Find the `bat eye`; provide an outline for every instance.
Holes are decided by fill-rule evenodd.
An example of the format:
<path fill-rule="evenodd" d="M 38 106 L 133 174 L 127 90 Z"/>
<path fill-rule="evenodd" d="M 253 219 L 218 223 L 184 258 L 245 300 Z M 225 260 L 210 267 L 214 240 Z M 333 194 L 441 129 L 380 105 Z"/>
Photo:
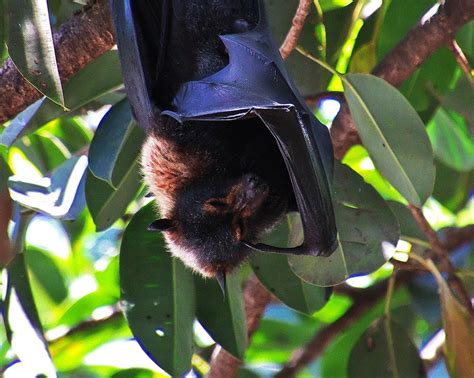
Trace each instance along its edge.
<path fill-rule="evenodd" d="M 205 210 L 210 211 L 222 211 L 228 208 L 228 204 L 222 200 L 216 199 L 210 199 L 212 200 L 208 200 L 205 205 Z"/>

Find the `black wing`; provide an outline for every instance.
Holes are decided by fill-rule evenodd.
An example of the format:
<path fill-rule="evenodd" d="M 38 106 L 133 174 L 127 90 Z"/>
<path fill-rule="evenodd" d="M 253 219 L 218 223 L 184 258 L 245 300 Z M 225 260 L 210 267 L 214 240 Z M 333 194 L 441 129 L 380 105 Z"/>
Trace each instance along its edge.
<path fill-rule="evenodd" d="M 317 121 L 302 99 L 287 72 L 271 35 L 265 18 L 262 0 L 248 0 L 194 1 L 174 0 L 156 2 L 159 6 L 147 1 L 142 11 L 153 17 L 155 24 L 152 28 L 160 28 L 161 34 L 154 34 L 157 40 L 149 41 L 141 35 L 146 29 L 141 22 L 153 22 L 133 12 L 130 2 L 136 7 L 142 2 L 130 0 L 117 0 L 119 17 L 115 16 L 118 39 L 127 91 L 138 120 L 145 128 L 157 123 L 148 117 L 153 117 L 153 109 L 160 108 L 162 116 L 171 116 L 180 122 L 195 121 L 228 121 L 248 117 L 259 117 L 275 137 L 289 172 L 303 224 L 305 239 L 303 245 L 292 249 L 281 249 L 263 245 L 249 246 L 259 250 L 297 254 L 330 255 L 337 246 L 337 234 L 331 196 L 331 187 L 333 171 L 333 154 L 331 141 L 327 128 Z M 147 12 L 145 8 L 150 6 L 156 10 Z M 131 37 L 132 41 L 120 42 Z M 121 51 L 125 44 L 127 51 Z M 121 10 L 132 9 L 128 13 Z M 148 51 L 157 48 L 161 51 Z M 175 79 L 173 85 L 169 79 Z M 129 24 L 123 28 L 122 23 Z"/>

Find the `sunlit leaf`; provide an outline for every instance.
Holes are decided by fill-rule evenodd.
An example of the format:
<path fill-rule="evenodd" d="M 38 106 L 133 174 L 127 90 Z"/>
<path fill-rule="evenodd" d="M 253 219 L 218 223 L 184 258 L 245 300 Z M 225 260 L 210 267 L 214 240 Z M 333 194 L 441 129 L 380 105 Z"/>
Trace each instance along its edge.
<path fill-rule="evenodd" d="M 130 106 L 126 99 L 113 106 L 109 112 L 104 117 L 98 127 L 91 145 L 89 153 L 89 166 L 92 173 L 97 177 L 105 181 L 115 189 L 130 167 L 131 162 L 136 160 L 141 148 L 144 138 L 144 134 L 143 129 L 139 128 L 133 118 Z"/>
<path fill-rule="evenodd" d="M 253 270 L 260 281 L 270 292 L 286 305 L 300 312 L 307 314 L 311 314 L 322 307 L 326 302 L 326 298 L 325 289 L 309 284 L 297 276 L 291 269 L 288 263 L 288 258 L 284 255 L 260 253 L 254 252 L 251 257 L 250 262 Z M 279 247 L 290 247 L 288 239 L 292 221 L 294 221 L 294 216 L 289 216 L 281 224 L 262 240 L 266 244 L 273 245 Z"/>
<path fill-rule="evenodd" d="M 339 234 L 340 246 L 330 257 L 292 256 L 288 258 L 291 269 L 305 281 L 321 286 L 331 286 L 339 283 L 351 275 L 369 273 L 379 268 L 393 253 L 399 237 L 399 224 L 390 209 L 380 195 L 358 175 L 349 168 L 341 164 L 336 164 L 334 179 L 334 199 L 336 222 Z M 298 244 L 302 241 L 304 235 L 300 234 Z"/>
<path fill-rule="evenodd" d="M 130 163 L 128 171 L 115 189 L 104 181 L 97 178 L 88 170 L 86 180 L 86 186 L 85 190 L 86 194 L 87 205 L 96 226 L 97 231 L 105 230 L 109 227 L 124 214 L 129 204 L 136 196 L 139 190 L 142 185 L 139 163 L 135 161 Z"/>
<path fill-rule="evenodd" d="M 50 350 L 55 365 L 59 371 L 68 371 L 83 366 L 83 361 L 86 356 L 101 346 L 106 342 L 110 342 L 131 337 L 130 332 L 125 322 L 121 313 L 116 313 L 105 321 L 88 323 L 88 327 L 75 329 L 75 331 L 50 343 Z"/>
<path fill-rule="evenodd" d="M 0 144 L 8 147 L 12 145 L 15 140 L 22 136 L 24 131 L 26 127 L 34 117 L 39 109 L 40 109 L 47 100 L 45 97 L 28 106 L 25 110 L 20 113 L 12 120 L 7 128 L 3 132 L 0 137 Z"/>
<path fill-rule="evenodd" d="M 27 265 L 36 279 L 44 289 L 51 299 L 58 304 L 67 298 L 68 294 L 68 290 L 63 273 L 56 263 L 53 258 L 42 250 L 33 246 L 28 246 L 26 253 L 27 254 L 26 259 Z"/>
<path fill-rule="evenodd" d="M 230 353 L 242 360 L 247 344 L 247 333 L 244 308 L 240 278 L 238 272 L 232 274 L 228 274 L 226 280 L 226 294 L 224 299 L 219 286 L 215 280 L 211 279 L 204 279 L 200 277 L 195 277 L 196 295 L 196 317 L 202 325 L 214 340 Z"/>
<path fill-rule="evenodd" d="M 360 338 L 354 347 L 351 353 L 348 368 L 348 375 L 351 377 L 367 377 L 371 376 L 378 377 L 417 377 L 422 375 L 423 369 L 422 362 L 417 349 L 404 330 L 395 323 L 385 320 L 377 322 L 369 328 Z"/>
<path fill-rule="evenodd" d="M 456 170 L 465 172 L 474 169 L 474 141 L 463 118 L 453 112 L 449 112 L 442 108 L 440 108 L 435 115 L 428 127 L 428 133 L 430 137 L 436 157 L 448 166 Z"/>
<path fill-rule="evenodd" d="M 352 3 L 354 1 L 352 0 L 319 0 L 320 5 L 323 11 L 328 11 L 339 8 L 344 7 Z"/>
<path fill-rule="evenodd" d="M 122 305 L 130 327 L 135 337 L 147 354 L 162 368 L 173 376 L 181 376 L 190 370 L 193 345 L 194 291 L 192 274 L 184 266 L 180 260 L 171 257 L 170 253 L 166 251 L 161 233 L 154 233 L 147 231 L 147 227 L 156 219 L 154 205 L 150 203 L 137 213 L 126 228 L 121 247 L 120 258 L 120 275 L 122 295 Z"/>
<path fill-rule="evenodd" d="M 85 205 L 84 190 L 85 173 L 87 168 L 87 159 L 84 157 L 73 157 L 56 169 L 53 173 L 50 180 L 44 179 L 39 182 L 26 182 L 15 179 L 15 176 L 11 177 L 9 183 L 12 198 L 17 202 L 24 206 L 57 218 L 68 220 L 72 220 L 81 212 Z"/>
<path fill-rule="evenodd" d="M 344 81 L 345 93 L 350 109 L 358 131 L 364 145 L 367 149 L 375 164 L 382 174 L 409 202 L 420 207 L 432 193 L 434 182 L 434 169 L 432 148 L 425 130 L 423 123 L 416 112 L 398 91 L 383 80 L 372 75 L 356 74 L 347 74 Z"/>
<path fill-rule="evenodd" d="M 51 361 L 39 316 L 35 304 L 25 263 L 24 250 L 24 241 L 26 230 L 28 223 L 28 217 L 23 217 L 17 216 L 14 234 L 13 247 L 15 251 L 15 258 L 7 268 L 8 282 L 4 298 L 5 306 L 3 313 L 4 320 L 8 339 L 15 353 L 21 360 L 25 364 L 36 374 L 45 374 L 48 376 L 55 376 L 55 369 Z"/>
<path fill-rule="evenodd" d="M 49 20 L 49 15 L 47 2 L 43 0 L 8 0 L 9 30 L 8 48 L 9 54 L 18 69 L 25 78 L 42 93 L 56 103 L 62 106 L 64 105 L 64 99 L 54 48 L 52 33 Z"/>

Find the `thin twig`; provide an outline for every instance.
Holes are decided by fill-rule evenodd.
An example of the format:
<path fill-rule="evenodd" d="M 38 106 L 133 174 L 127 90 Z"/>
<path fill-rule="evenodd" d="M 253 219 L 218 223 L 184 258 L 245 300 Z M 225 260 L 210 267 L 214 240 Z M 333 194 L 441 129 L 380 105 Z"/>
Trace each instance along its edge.
<path fill-rule="evenodd" d="M 448 45 L 449 49 L 452 51 L 454 55 L 456 60 L 463 71 L 466 75 L 471 85 L 474 85 L 474 79 L 472 71 L 472 69 L 465 55 L 460 47 L 456 41 L 457 40 L 451 40 L 449 44 Z"/>
<path fill-rule="evenodd" d="M 285 39 L 280 48 L 280 53 L 283 59 L 285 59 L 289 56 L 296 46 L 300 35 L 304 25 L 306 19 L 309 13 L 312 2 L 312 0 L 300 0 L 299 5 L 296 12 L 292 22 L 292 25 Z"/>
<path fill-rule="evenodd" d="M 455 269 L 450 260 L 448 250 L 443 246 L 436 233 L 425 217 L 421 209 L 413 205 L 408 206 L 413 216 L 423 232 L 427 237 L 431 245 L 433 253 L 434 253 L 442 270 L 448 274 L 448 283 L 450 287 L 464 306 L 473 314 L 473 310 L 471 300 L 461 280 L 455 275 Z"/>
<path fill-rule="evenodd" d="M 13 257 L 13 252 L 12 250 L 8 233 L 8 228 L 12 215 L 12 201 L 9 194 L 8 190 L 0 191 L 0 268 L 6 266 L 10 262 Z"/>

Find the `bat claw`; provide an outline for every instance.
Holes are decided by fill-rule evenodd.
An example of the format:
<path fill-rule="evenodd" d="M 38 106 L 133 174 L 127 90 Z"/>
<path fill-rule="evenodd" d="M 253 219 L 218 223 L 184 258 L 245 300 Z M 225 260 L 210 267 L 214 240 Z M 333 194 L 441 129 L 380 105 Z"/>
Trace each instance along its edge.
<path fill-rule="evenodd" d="M 216 279 L 219 285 L 222 292 L 224 301 L 225 301 L 226 297 L 226 273 L 223 271 L 218 271 L 216 274 Z"/>

